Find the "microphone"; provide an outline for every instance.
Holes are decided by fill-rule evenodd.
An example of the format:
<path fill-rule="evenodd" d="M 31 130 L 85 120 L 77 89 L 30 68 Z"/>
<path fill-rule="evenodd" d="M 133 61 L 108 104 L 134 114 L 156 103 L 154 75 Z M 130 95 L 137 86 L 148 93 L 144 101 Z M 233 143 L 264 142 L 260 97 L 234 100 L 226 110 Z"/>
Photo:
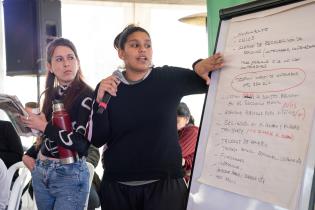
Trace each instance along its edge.
<path fill-rule="evenodd" d="M 107 107 L 108 104 L 111 97 L 111 95 L 107 92 L 105 92 L 103 97 L 100 103 L 99 104 L 97 112 L 98 114 L 102 114 Z M 121 72 L 118 70 L 117 70 L 113 72 L 113 75 L 117 77 L 119 80 L 119 82 L 118 85 L 122 80 L 125 84 L 125 79 Z"/>

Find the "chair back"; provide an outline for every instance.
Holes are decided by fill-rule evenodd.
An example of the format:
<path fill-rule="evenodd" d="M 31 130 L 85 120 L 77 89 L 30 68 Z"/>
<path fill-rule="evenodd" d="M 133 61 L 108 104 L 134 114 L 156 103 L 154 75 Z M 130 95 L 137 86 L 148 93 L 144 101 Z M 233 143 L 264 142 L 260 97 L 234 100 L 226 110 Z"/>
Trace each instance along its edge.
<path fill-rule="evenodd" d="M 5 209 L 7 205 L 9 194 L 9 184 L 7 180 L 7 175 L 8 171 L 6 166 L 2 159 L 0 157 L 0 209 Z"/>
<path fill-rule="evenodd" d="M 7 210 L 19 210 L 22 193 L 23 190 L 26 185 L 31 178 L 30 172 L 29 171 L 23 163 L 21 160 L 20 162 L 16 163 L 9 167 L 7 175 L 7 179 L 10 184 L 11 187 L 12 183 L 13 176 L 17 170 L 18 172 L 19 170 L 19 175 L 15 181 L 14 182 L 12 187 L 10 191 L 9 199 L 8 201 Z"/>
<path fill-rule="evenodd" d="M 89 192 L 90 190 L 94 174 L 94 172 L 95 168 L 94 168 L 93 164 L 92 164 L 88 162 L 86 162 L 89 172 L 90 176 L 89 177 Z M 88 195 L 86 201 L 84 210 L 87 210 L 88 206 L 89 194 Z"/>

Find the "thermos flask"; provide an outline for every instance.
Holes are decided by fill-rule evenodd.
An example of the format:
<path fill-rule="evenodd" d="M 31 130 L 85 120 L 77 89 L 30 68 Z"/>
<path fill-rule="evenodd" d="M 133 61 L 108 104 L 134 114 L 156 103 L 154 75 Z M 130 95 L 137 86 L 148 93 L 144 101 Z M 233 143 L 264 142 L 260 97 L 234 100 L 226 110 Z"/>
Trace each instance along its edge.
<path fill-rule="evenodd" d="M 64 105 L 61 101 L 57 100 L 55 100 L 54 99 L 52 109 L 53 107 L 52 120 L 52 124 L 60 128 L 69 132 L 73 131 L 72 130 L 72 127 L 70 117 L 66 110 L 65 111 Z M 58 150 L 60 159 L 63 160 L 70 160 L 67 162 L 73 162 L 73 161 L 77 156 L 77 155 L 76 151 L 73 151 L 69 149 L 67 149 L 59 145 L 58 146 Z"/>

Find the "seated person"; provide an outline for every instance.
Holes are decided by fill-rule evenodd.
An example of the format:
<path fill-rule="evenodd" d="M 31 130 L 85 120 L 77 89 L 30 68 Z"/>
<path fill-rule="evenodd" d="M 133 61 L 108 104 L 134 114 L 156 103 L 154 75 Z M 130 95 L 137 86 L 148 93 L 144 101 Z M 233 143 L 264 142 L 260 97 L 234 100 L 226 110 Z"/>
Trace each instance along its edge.
<path fill-rule="evenodd" d="M 188 107 L 185 103 L 181 102 L 178 107 L 177 110 L 177 126 L 179 141 L 180 147 L 181 145 L 182 155 L 182 165 L 185 172 L 185 176 L 184 176 L 186 183 L 189 183 L 194 156 L 195 152 L 195 148 L 197 140 L 199 128 L 198 127 L 194 125 L 194 119 L 190 112 L 189 108 Z"/>
<path fill-rule="evenodd" d="M 23 153 L 23 149 L 22 145 L 21 140 L 11 122 L 7 121 L 0 120 L 0 158 L 2 159 L 8 169 L 11 165 L 12 165 L 22 160 Z"/>

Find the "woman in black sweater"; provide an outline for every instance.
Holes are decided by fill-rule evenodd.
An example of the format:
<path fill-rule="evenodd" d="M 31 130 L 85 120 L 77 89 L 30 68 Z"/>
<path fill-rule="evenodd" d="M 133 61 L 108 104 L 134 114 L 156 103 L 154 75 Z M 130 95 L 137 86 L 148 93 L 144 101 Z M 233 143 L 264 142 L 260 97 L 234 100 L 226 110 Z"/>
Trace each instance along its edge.
<path fill-rule="evenodd" d="M 120 80 L 114 75 L 102 80 L 97 87 L 95 94 L 97 99 L 93 106 L 92 120 L 93 128 L 91 143 L 100 148 L 105 144 L 107 148 L 104 152 L 103 157 L 104 173 L 101 186 L 101 205 L 104 210 L 135 210 L 178 210 L 185 209 L 187 196 L 187 189 L 183 179 L 182 161 L 176 126 L 176 109 L 183 96 L 200 93 L 206 93 L 209 81 L 208 73 L 213 70 L 219 68 L 223 65 L 222 56 L 218 54 L 198 62 L 195 66 L 195 71 L 183 68 L 166 66 L 160 67 L 152 67 L 152 56 L 151 40 L 149 34 L 145 29 L 129 24 L 116 38 L 114 44 L 119 56 L 125 62 L 125 70 Z M 107 108 L 102 114 L 96 113 L 105 91 L 113 96 L 108 104 Z"/>

